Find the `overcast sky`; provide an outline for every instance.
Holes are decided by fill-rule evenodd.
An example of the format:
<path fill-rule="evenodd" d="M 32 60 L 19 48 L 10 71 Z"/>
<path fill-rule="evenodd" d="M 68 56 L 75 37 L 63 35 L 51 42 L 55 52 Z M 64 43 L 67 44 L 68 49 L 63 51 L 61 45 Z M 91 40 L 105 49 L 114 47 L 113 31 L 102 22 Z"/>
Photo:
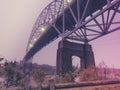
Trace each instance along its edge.
<path fill-rule="evenodd" d="M 27 44 L 32 28 L 37 18 L 37 17 L 40 13 L 52 0 L 0 0 L 0 55 L 5 57 L 6 59 L 11 60 L 15 60 L 19 61 L 20 60 L 24 57 Z M 115 32 L 106 36 L 89 43 L 93 45 L 93 50 L 95 55 L 96 63 L 97 64 L 104 60 L 104 61 L 109 67 L 113 67 L 113 66 L 118 68 L 119 67 L 120 69 L 120 31 L 116 31 L 118 32 Z M 56 63 L 56 58 L 57 42 L 60 40 L 57 40 L 52 43 L 35 55 L 34 62 L 36 62 L 42 64 L 46 64 L 55 65 Z"/>
<path fill-rule="evenodd" d="M 30 35 L 32 28 L 38 15 L 39 15 L 43 8 L 44 8 L 53 0 L 0 0 L 0 54 L 9 59 L 16 59 L 18 60 L 22 58 L 25 53 L 25 50 L 27 45 L 28 39 Z"/>

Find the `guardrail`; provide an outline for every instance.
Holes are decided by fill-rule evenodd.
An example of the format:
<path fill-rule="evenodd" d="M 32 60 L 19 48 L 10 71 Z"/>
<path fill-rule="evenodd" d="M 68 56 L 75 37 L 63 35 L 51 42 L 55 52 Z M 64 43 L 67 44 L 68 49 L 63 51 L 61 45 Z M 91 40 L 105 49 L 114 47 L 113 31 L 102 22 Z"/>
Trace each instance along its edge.
<path fill-rule="evenodd" d="M 42 90 L 53 90 L 60 89 L 73 88 L 82 87 L 93 86 L 106 85 L 115 84 L 119 84 L 120 82 L 120 80 L 105 80 L 95 81 L 91 81 L 76 83 L 68 83 L 60 84 L 56 84 L 55 85 L 54 80 L 50 80 L 49 83 L 49 85 L 46 85 L 42 86 Z"/>

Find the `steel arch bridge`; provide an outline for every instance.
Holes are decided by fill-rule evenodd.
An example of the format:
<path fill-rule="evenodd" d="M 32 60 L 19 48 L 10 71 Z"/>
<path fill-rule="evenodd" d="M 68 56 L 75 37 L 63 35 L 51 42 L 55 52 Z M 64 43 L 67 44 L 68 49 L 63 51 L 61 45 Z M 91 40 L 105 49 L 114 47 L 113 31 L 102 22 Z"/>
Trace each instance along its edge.
<path fill-rule="evenodd" d="M 120 0 L 55 0 L 49 4 L 41 13 L 38 17 L 33 27 L 28 43 L 26 51 L 27 51 L 25 57 L 24 55 L 23 63 L 31 62 L 32 59 L 31 58 L 40 50 L 48 44 L 50 43 L 59 37 L 62 37 L 62 39 L 65 39 L 78 41 L 82 43 L 88 43 L 91 41 L 96 39 L 113 32 L 119 30 L 120 30 L 120 16 L 119 18 L 120 10 Z"/>

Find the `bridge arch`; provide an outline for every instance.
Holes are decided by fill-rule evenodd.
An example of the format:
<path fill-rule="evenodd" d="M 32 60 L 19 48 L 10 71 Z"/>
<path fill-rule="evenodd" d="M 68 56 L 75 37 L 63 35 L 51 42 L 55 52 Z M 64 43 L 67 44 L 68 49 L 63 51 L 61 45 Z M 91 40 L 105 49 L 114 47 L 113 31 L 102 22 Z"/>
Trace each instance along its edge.
<path fill-rule="evenodd" d="M 113 18 L 115 18 L 117 14 L 120 14 L 120 0 L 55 0 L 47 6 L 38 17 L 35 23 L 29 39 L 27 48 L 27 52 L 23 60 L 25 63 L 29 61 L 31 62 L 31 58 L 41 49 L 52 41 L 61 36 L 63 40 L 59 42 L 59 46 L 57 52 L 57 74 L 60 74 L 60 72 L 64 73 L 72 69 L 72 61 L 71 59 L 73 55 L 77 55 L 77 56 L 81 57 L 81 68 L 86 68 L 92 65 L 95 65 L 94 57 L 91 46 L 87 43 L 108 34 L 118 30 L 120 30 L 120 20 L 118 21 L 117 21 Z M 67 39 L 81 42 L 86 44 L 79 44 L 66 41 Z M 76 47 L 76 45 L 80 46 L 81 47 Z M 111 25 L 116 25 L 115 27 Z M 69 2 L 69 1 L 73 1 L 74 2 Z"/>
<path fill-rule="evenodd" d="M 120 26 L 119 28 L 120 21 L 117 19 L 118 21 L 115 20 L 116 14 L 120 14 L 120 0 L 95 0 L 97 1 L 91 0 L 55 0 L 49 4 L 41 13 L 38 17 L 33 27 L 28 43 L 27 48 L 27 52 L 24 58 L 25 61 L 28 61 L 30 58 L 34 56 L 36 52 L 37 52 L 52 41 L 59 37 L 61 37 L 65 39 L 68 39 L 78 41 L 83 43 L 89 42 L 96 39 L 113 32 L 119 30 L 120 30 Z M 111 25 L 116 25 L 116 27 L 115 28 L 111 28 Z"/>
<path fill-rule="evenodd" d="M 96 39 L 113 32 L 119 30 L 120 30 L 120 25 L 119 27 L 120 21 L 120 20 L 116 19 L 115 21 L 114 17 L 115 18 L 117 14 L 120 14 L 120 0 L 77 0 L 55 0 L 49 4 L 41 13 L 38 17 L 34 25 L 28 42 L 27 51 L 25 56 L 23 60 L 24 63 L 33 61 L 30 59 L 40 50 L 45 46 L 54 40 L 59 37 L 62 37 L 62 39 L 66 39 L 78 41 L 85 44 Z M 111 25 L 116 25 L 116 27 L 115 27 Z M 71 1 L 73 2 L 68 2 Z"/>

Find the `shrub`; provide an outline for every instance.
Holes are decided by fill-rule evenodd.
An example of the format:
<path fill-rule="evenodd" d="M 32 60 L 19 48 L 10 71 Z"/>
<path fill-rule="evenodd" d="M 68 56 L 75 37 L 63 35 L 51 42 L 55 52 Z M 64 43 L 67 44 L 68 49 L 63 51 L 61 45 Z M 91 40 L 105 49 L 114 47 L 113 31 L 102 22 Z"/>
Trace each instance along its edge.
<path fill-rule="evenodd" d="M 91 68 L 85 69 L 82 71 L 81 72 L 79 76 L 80 77 L 80 81 L 92 81 L 100 79 L 99 78 L 97 70 L 97 68 L 93 67 L 89 67 Z"/>

